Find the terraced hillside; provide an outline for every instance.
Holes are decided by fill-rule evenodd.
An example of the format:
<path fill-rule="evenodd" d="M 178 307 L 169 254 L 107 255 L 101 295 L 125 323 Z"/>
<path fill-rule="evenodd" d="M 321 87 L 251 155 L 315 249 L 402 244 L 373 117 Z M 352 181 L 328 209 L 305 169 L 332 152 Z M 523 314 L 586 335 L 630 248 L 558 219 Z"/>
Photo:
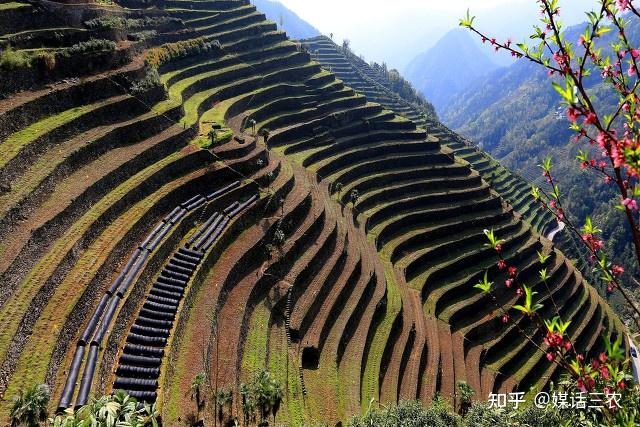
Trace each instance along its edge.
<path fill-rule="evenodd" d="M 400 115 L 413 120 L 418 126 L 428 129 L 430 135 L 438 138 L 441 144 L 451 149 L 456 157 L 469 163 L 472 168 L 480 173 L 483 179 L 530 224 L 535 231 L 542 235 L 547 236 L 559 226 L 553 215 L 536 204 L 530 196 L 532 184 L 528 180 L 504 167 L 489 154 L 483 151 L 477 146 L 454 132 L 415 105 L 403 99 L 389 89 L 391 84 L 385 77 L 352 52 L 346 51 L 326 36 L 320 36 L 302 41 L 302 45 L 328 70 L 333 72 L 340 79 L 363 95 Z M 587 255 L 573 236 L 560 232 L 555 239 L 557 245 L 572 257 L 580 271 L 588 273 Z"/>
<path fill-rule="evenodd" d="M 521 278 L 535 285 L 549 314 L 552 298 L 573 321 L 570 332 L 578 348 L 595 350 L 599 334 L 615 334 L 621 327 L 607 306 L 561 253 L 512 212 L 481 175 L 413 122 L 367 100 L 287 39 L 246 0 L 164 0 L 160 9 L 131 0 L 109 7 L 45 3 L 36 6 L 70 29 L 65 47 L 41 35 L 54 23 L 47 19 L 26 21 L 13 8 L 0 8 L 3 33 L 32 35 L 30 45 L 57 52 L 63 62 L 80 41 L 73 34 L 111 39 L 114 48 L 89 51 L 77 76 L 49 85 L 40 72 L 54 80 L 72 69 L 2 69 L 2 77 L 35 76 L 30 89 L 10 93 L 0 103 L 0 414 L 6 418 L 10 398 L 23 387 L 43 381 L 52 386 L 55 410 L 84 403 L 94 394 L 123 388 L 143 400 L 159 401 L 166 425 L 180 425 L 194 405 L 188 400 L 192 379 L 207 371 L 212 385 L 235 392 L 231 411 L 241 419 L 240 385 L 268 368 L 286 388 L 277 420 L 297 425 L 318 420 L 334 424 L 365 408 L 372 398 L 384 403 L 416 398 L 428 401 L 436 391 L 454 400 L 455 381 L 466 380 L 482 397 L 491 391 L 544 387 L 556 370 L 537 349 L 528 344 L 517 328 L 532 329 L 526 318 L 504 325 L 488 300 L 474 292 L 473 285 L 487 268 L 500 284 L 492 255 L 483 247 L 483 228 L 492 228 L 506 240 L 504 256 L 518 266 Z M 550 291 L 537 281 L 537 250 L 549 253 Z M 129 17 L 115 32 L 86 22 L 97 17 Z M 501 288 L 498 295 L 501 304 L 513 303 L 512 293 Z M 32 48 L 16 43 L 13 36 L 4 37 L 30 58 Z M 166 91 L 154 83 L 155 65 Z"/>

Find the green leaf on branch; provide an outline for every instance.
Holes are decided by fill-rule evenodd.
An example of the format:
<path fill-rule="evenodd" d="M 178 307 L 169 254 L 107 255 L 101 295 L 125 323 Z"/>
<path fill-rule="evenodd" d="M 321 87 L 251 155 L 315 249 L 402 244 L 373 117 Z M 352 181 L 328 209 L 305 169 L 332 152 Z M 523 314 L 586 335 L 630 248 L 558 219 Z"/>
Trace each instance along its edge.
<path fill-rule="evenodd" d="M 484 247 L 487 247 L 491 249 L 496 249 L 497 246 L 502 244 L 506 241 L 503 239 L 498 239 L 496 235 L 495 234 L 493 229 L 489 230 L 485 229 L 484 232 L 485 235 L 489 241 L 489 243 L 485 243 Z"/>
<path fill-rule="evenodd" d="M 541 196 L 540 190 L 538 187 L 532 186 L 531 193 L 532 197 L 537 201 L 540 200 Z"/>
<path fill-rule="evenodd" d="M 602 233 L 602 230 L 596 227 L 594 227 L 590 216 L 586 216 L 585 224 L 582 228 L 582 230 L 584 234 L 589 234 L 596 235 Z"/>
<path fill-rule="evenodd" d="M 540 264 L 544 265 L 546 262 L 550 257 L 550 255 L 546 255 L 539 251 L 537 251 L 537 253 Z"/>
<path fill-rule="evenodd" d="M 546 282 L 549 278 L 550 277 L 547 272 L 547 269 L 545 268 L 543 269 L 541 269 L 539 273 L 541 281 Z"/>
<path fill-rule="evenodd" d="M 460 26 L 468 28 L 472 27 L 475 16 L 471 16 L 470 13 L 469 9 L 467 9 L 466 16 L 460 19 L 459 24 Z"/>
<path fill-rule="evenodd" d="M 538 311 L 544 307 L 538 303 L 534 303 L 533 297 L 538 294 L 529 287 L 525 285 L 523 287 L 525 294 L 525 300 L 524 305 L 515 305 L 513 308 L 520 311 L 526 315 L 531 316 Z"/>
<path fill-rule="evenodd" d="M 489 281 L 488 278 L 488 269 L 484 274 L 483 280 L 474 285 L 474 288 L 481 290 L 482 292 L 486 294 L 491 292 L 494 283 Z"/>

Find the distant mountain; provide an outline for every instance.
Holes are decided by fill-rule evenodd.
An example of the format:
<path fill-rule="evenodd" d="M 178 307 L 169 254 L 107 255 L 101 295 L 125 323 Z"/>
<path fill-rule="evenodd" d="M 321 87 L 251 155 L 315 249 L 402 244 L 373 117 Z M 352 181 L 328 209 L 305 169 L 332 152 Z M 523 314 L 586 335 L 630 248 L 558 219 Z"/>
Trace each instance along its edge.
<path fill-rule="evenodd" d="M 256 6 L 258 10 L 266 15 L 268 19 L 277 23 L 280 28 L 287 32 L 290 38 L 295 39 L 304 39 L 318 36 L 320 33 L 317 29 L 279 2 L 271 0 L 253 0 L 252 3 Z"/>
<path fill-rule="evenodd" d="M 498 67 L 481 48 L 468 32 L 461 29 L 457 29 L 449 32 L 442 38 L 428 51 L 421 54 L 411 61 L 404 74 L 406 78 L 434 104 L 438 113 L 445 108 L 455 93 L 461 90 L 469 83 L 481 77 L 498 68 Z"/>
<path fill-rule="evenodd" d="M 473 80 L 438 111 L 440 119 L 452 129 L 479 144 L 494 155 L 502 164 L 528 178 L 538 185 L 545 185 L 538 166 L 547 155 L 553 158 L 555 175 L 561 178 L 560 186 L 565 197 L 565 205 L 571 217 L 581 225 L 589 214 L 604 232 L 605 241 L 610 242 L 610 255 L 625 264 L 629 272 L 640 274 L 631 243 L 626 232 L 626 219 L 611 207 L 618 201 L 618 196 L 593 176 L 581 171 L 575 159 L 578 149 L 590 149 L 586 145 L 569 142 L 572 135 L 566 116 L 566 108 L 562 107 L 560 98 L 553 88 L 545 69 L 527 61 L 517 61 L 510 66 L 495 70 L 485 76 Z M 594 73 L 585 82 L 602 113 L 612 113 L 617 106 L 617 98 L 602 83 L 599 73 Z M 636 45 L 640 38 L 640 28 L 634 20 L 626 27 L 627 35 Z M 565 35 L 568 40 L 577 40 L 585 24 L 568 28 Z M 604 36 L 600 43 L 604 47 L 617 36 L 613 32 Z"/>

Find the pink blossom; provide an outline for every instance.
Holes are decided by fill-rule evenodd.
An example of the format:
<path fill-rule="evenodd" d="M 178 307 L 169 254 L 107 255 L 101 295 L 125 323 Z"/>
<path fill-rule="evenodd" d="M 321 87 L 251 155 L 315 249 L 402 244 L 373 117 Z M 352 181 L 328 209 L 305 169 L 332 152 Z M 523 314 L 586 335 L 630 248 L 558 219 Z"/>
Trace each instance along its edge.
<path fill-rule="evenodd" d="M 616 0 L 618 7 L 621 11 L 623 11 L 629 8 L 630 0 Z"/>
<path fill-rule="evenodd" d="M 505 280 L 505 285 L 508 289 L 509 288 L 513 285 L 513 279 L 510 278 L 510 279 Z"/>
<path fill-rule="evenodd" d="M 632 77 L 636 75 L 637 74 L 635 66 L 632 63 L 629 68 L 627 72 L 628 76 Z"/>
<path fill-rule="evenodd" d="M 606 380 L 610 379 L 609 378 L 609 371 L 607 367 L 608 366 L 602 365 L 599 370 L 600 372 L 601 377 Z"/>
<path fill-rule="evenodd" d="M 592 112 L 591 112 L 585 117 L 584 122 L 584 124 L 595 124 L 597 120 L 597 116 Z"/>
<path fill-rule="evenodd" d="M 555 359 L 555 354 L 552 352 L 547 352 L 546 356 L 549 362 L 553 362 Z"/>
<path fill-rule="evenodd" d="M 636 59 L 640 57 L 640 49 L 631 49 L 630 52 L 633 58 L 637 58 Z"/>
<path fill-rule="evenodd" d="M 615 276 L 617 276 L 621 275 L 625 271 L 623 267 L 619 265 L 615 265 L 612 267 L 612 271 Z"/>
<path fill-rule="evenodd" d="M 508 268 L 508 272 L 509 276 L 513 278 L 514 277 L 517 275 L 517 268 L 513 266 L 511 266 Z"/>
<path fill-rule="evenodd" d="M 506 267 L 506 262 L 502 259 L 497 262 L 497 266 L 499 270 L 504 270 Z"/>
<path fill-rule="evenodd" d="M 573 107 L 569 107 L 567 110 L 567 116 L 568 120 L 574 123 L 578 120 L 577 119 L 581 114 L 581 112 L 577 109 Z"/>
<path fill-rule="evenodd" d="M 638 206 L 636 201 L 634 200 L 629 198 L 625 198 L 622 202 L 623 205 L 627 208 L 634 211 L 638 210 Z"/>
<path fill-rule="evenodd" d="M 508 314 L 504 314 L 502 317 L 502 321 L 503 323 L 507 323 L 509 320 L 509 316 Z"/>
<path fill-rule="evenodd" d="M 582 378 L 579 378 L 577 381 L 576 386 L 582 393 L 586 393 L 588 391 Z"/>

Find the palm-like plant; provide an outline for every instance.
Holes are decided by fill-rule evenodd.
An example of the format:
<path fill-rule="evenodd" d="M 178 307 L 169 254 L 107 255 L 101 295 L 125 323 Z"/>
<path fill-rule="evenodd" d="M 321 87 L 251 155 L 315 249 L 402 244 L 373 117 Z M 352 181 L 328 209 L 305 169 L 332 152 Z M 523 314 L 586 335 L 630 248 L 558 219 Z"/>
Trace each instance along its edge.
<path fill-rule="evenodd" d="M 13 406 L 11 412 L 11 426 L 14 427 L 23 425 L 30 427 L 40 426 L 40 423 L 47 420 L 47 408 L 50 398 L 50 393 L 47 385 L 39 384 L 20 392 L 19 396 L 15 397 Z"/>
<path fill-rule="evenodd" d="M 158 422 L 159 414 L 154 405 L 145 404 L 140 406 L 135 398 L 130 397 L 124 390 L 118 390 L 115 394 L 94 399 L 91 403 L 75 411 L 71 408 L 63 415 L 51 420 L 53 427 L 158 427 Z"/>
<path fill-rule="evenodd" d="M 204 404 L 201 398 L 202 393 L 202 389 L 205 383 L 205 374 L 201 372 L 201 373 L 197 374 L 192 383 L 190 388 L 191 392 L 191 399 L 195 401 L 198 421 L 200 418 L 200 412 Z"/>
<path fill-rule="evenodd" d="M 230 407 L 232 403 L 233 399 L 233 394 L 231 390 L 226 390 L 222 389 L 217 392 L 215 397 L 218 408 L 218 419 L 222 425 L 225 417 L 225 413 L 228 406 Z"/>

